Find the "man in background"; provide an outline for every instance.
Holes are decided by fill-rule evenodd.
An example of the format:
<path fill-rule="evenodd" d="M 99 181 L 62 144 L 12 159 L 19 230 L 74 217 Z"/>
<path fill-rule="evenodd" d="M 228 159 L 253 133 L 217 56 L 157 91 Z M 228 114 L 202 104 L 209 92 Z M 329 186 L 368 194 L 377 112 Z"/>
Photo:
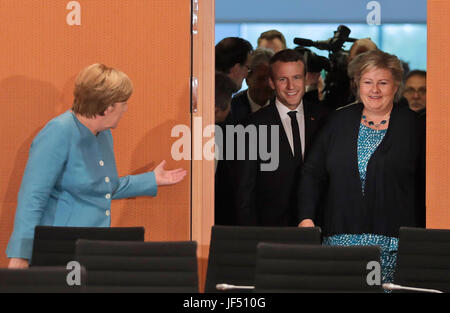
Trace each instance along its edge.
<path fill-rule="evenodd" d="M 414 70 L 409 72 L 406 78 L 405 84 L 405 88 L 403 94 L 408 101 L 410 109 L 416 112 L 420 115 L 425 115 L 426 109 L 426 71 L 418 70 Z"/>
<path fill-rule="evenodd" d="M 286 43 L 286 41 L 284 35 L 280 32 L 276 30 L 268 30 L 270 31 L 263 32 L 258 39 L 257 44 L 258 44 L 258 48 L 262 48 L 269 49 L 276 53 L 287 48 Z"/>
<path fill-rule="evenodd" d="M 234 81 L 237 90 L 241 89 L 243 80 L 247 77 L 249 68 L 250 54 L 253 50 L 252 45 L 247 40 L 236 37 L 227 37 L 220 41 L 215 47 L 215 69 L 226 74 L 230 78 Z"/>
<path fill-rule="evenodd" d="M 248 89 L 240 92 L 233 97 L 231 104 L 231 121 L 238 123 L 244 120 L 251 114 L 268 105 L 274 96 L 274 92 L 269 83 L 269 63 L 270 59 L 274 54 L 271 50 L 258 48 L 252 53 L 250 63 L 250 69 L 246 81 Z"/>
<path fill-rule="evenodd" d="M 233 171 L 230 161 L 225 160 L 226 153 L 225 149 L 226 145 L 226 125 L 225 121 L 230 111 L 232 94 L 236 91 L 236 84 L 224 73 L 216 71 L 215 76 L 215 111 L 216 131 L 215 135 L 216 141 L 215 176 L 215 225 L 233 225 L 235 222 L 235 214 L 233 210 L 233 196 L 231 193 L 231 188 Z M 219 129 L 222 136 L 218 135 Z"/>
<path fill-rule="evenodd" d="M 220 124 L 224 122 L 229 113 L 231 109 L 231 104 L 232 94 L 237 91 L 236 88 L 236 84 L 224 73 L 216 71 L 215 76 L 215 120 L 216 124 Z"/>

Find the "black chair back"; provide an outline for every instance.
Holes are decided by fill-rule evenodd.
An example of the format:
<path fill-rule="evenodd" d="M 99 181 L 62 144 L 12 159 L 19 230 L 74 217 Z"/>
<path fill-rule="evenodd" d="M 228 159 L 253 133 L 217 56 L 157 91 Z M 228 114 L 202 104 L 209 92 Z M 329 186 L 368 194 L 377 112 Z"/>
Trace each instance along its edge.
<path fill-rule="evenodd" d="M 198 293 L 198 278 L 197 257 L 196 253 L 197 243 L 193 241 L 175 242 L 123 242 L 79 240 L 76 246 L 76 260 L 85 267 L 88 274 L 85 292 L 140 292 L 163 293 Z"/>
<path fill-rule="evenodd" d="M 35 236 L 33 244 L 33 248 L 31 266 L 66 266 L 68 262 L 74 260 L 75 250 L 75 243 L 78 239 L 101 240 L 126 241 L 144 241 L 144 227 L 65 227 L 43 226 L 37 226 L 35 229 Z"/>
<path fill-rule="evenodd" d="M 380 262 L 380 248 L 376 246 L 354 246 L 348 247 L 280 244 L 260 243 L 258 247 L 258 255 L 255 280 L 255 292 L 283 293 L 320 292 L 382 292 L 381 281 L 381 270 L 379 273 L 380 285 L 370 286 L 367 281 L 367 277 L 370 272 L 367 268 L 368 263 L 372 261 Z"/>
<path fill-rule="evenodd" d="M 73 273 L 64 267 L 32 267 L 34 268 L 22 269 L 0 269 L 0 293 L 77 293 L 82 291 L 82 286 L 86 278 L 86 272 L 84 268 L 80 266 L 78 274 Z M 78 277 L 74 275 L 79 275 Z"/>
<path fill-rule="evenodd" d="M 254 283 L 257 249 L 258 242 L 289 243 L 320 245 L 321 237 L 320 228 L 276 227 L 234 226 L 213 226 L 212 228 L 210 248 L 205 288 L 205 292 L 221 292 L 216 289 L 216 285 L 223 283 L 244 286 L 252 286 Z M 232 290 L 231 293 L 247 293 L 252 291 L 246 290 Z"/>
<path fill-rule="evenodd" d="M 397 259 L 396 271 L 394 275 L 394 283 L 402 286 L 420 288 L 433 289 L 445 292 L 450 292 L 450 230 L 446 229 L 433 229 L 413 228 L 401 227 L 399 233 L 399 247 Z"/>

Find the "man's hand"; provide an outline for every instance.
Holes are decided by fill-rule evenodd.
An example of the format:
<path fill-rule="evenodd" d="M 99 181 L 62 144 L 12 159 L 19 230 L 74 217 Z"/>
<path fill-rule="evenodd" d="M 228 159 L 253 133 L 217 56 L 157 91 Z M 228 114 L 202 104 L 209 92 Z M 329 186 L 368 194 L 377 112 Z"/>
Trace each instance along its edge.
<path fill-rule="evenodd" d="M 29 267 L 29 264 L 27 259 L 17 258 L 11 258 L 8 267 L 10 269 L 25 269 Z"/>
<path fill-rule="evenodd" d="M 180 168 L 173 170 L 165 170 L 164 167 L 166 163 L 165 159 L 155 168 L 153 172 L 154 172 L 156 180 L 157 185 L 159 186 L 170 185 L 175 184 L 181 181 L 186 176 L 187 172 L 187 171 L 181 168 Z"/>
<path fill-rule="evenodd" d="M 302 220 L 299 224 L 298 227 L 315 227 L 314 222 L 310 219 L 306 219 Z"/>

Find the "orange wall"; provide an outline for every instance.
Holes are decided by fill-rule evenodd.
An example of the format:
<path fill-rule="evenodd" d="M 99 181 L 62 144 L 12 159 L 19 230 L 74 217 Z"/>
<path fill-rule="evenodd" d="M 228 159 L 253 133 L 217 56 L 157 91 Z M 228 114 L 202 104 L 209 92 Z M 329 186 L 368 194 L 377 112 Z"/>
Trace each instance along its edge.
<path fill-rule="evenodd" d="M 127 0 L 125 5 L 123 0 L 77 0 L 81 7 L 81 26 L 69 26 L 65 19 L 72 10 L 65 9 L 70 0 L 0 0 L 0 37 L 3 45 L 0 51 L 0 102 L 4 111 L 0 118 L 0 267 L 5 267 L 7 260 L 4 252 L 11 233 L 17 200 L 17 195 L 32 139 L 47 121 L 71 107 L 74 77 L 85 66 L 97 62 L 118 68 L 127 73 L 133 82 L 135 91 L 129 102 L 128 111 L 113 134 L 115 142 L 115 152 L 119 175 L 148 171 L 165 158 L 168 162 L 168 168 L 183 167 L 190 170 L 190 161 L 173 162 L 170 152 L 171 145 L 177 138 L 169 138 L 172 127 L 177 124 L 190 125 L 190 1 L 170 0 Z M 174 187 L 161 188 L 156 198 L 145 197 L 113 202 L 112 215 L 112 226 L 128 226 L 141 225 L 146 228 L 146 240 L 190 240 L 190 181 L 186 178 L 182 183 Z"/>
<path fill-rule="evenodd" d="M 449 80 L 450 74 L 450 0 L 428 0 L 428 28 L 427 101 L 427 228 L 443 228 L 450 229 L 450 106 L 449 102 L 450 96 Z"/>

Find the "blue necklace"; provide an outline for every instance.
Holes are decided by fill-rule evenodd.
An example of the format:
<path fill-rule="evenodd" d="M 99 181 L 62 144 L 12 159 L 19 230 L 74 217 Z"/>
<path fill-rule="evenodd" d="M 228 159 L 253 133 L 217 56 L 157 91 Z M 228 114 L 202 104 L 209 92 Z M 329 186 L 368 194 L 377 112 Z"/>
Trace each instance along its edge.
<path fill-rule="evenodd" d="M 365 115 L 362 115 L 363 122 L 368 125 L 373 127 L 378 128 L 382 125 L 386 124 L 389 119 L 390 118 L 388 118 L 384 120 L 380 121 L 380 123 L 376 124 L 372 121 L 368 121 Z"/>

